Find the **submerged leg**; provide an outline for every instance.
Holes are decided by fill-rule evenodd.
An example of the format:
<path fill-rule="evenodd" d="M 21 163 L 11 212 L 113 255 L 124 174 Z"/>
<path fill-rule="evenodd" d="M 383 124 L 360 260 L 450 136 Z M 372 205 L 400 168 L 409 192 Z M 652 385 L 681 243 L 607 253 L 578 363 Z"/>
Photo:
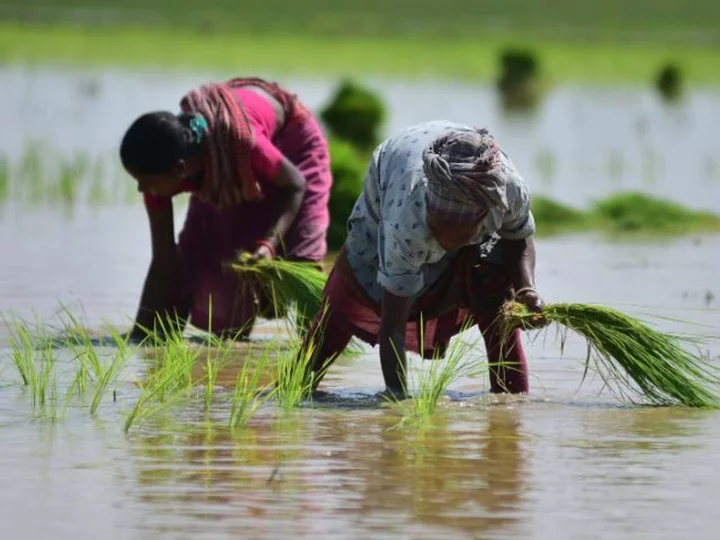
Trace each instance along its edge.
<path fill-rule="evenodd" d="M 301 354 L 311 354 L 313 358 L 309 360 L 308 368 L 314 375 L 313 385 L 316 387 L 322 379 L 330 366 L 348 345 L 352 337 L 352 333 L 342 326 L 337 319 L 333 317 L 329 308 L 323 308 L 317 315 L 309 329 L 305 334 Z M 304 360 L 299 357 L 299 361 Z"/>
<path fill-rule="evenodd" d="M 529 377 L 527 361 L 522 343 L 520 329 L 515 329 L 503 339 L 502 333 L 497 326 L 487 319 L 483 319 L 477 324 L 483 336 L 486 348 L 489 365 L 491 390 L 492 393 L 525 393 L 529 391 Z"/>

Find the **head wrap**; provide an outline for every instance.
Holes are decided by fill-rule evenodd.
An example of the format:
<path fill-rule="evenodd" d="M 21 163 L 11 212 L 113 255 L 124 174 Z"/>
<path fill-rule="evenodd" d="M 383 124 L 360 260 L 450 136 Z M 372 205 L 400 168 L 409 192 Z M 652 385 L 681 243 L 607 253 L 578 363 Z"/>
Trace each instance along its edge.
<path fill-rule="evenodd" d="M 423 153 L 423 169 L 428 181 L 428 189 L 426 200 L 428 210 L 445 221 L 464 222 L 477 220 L 489 210 L 497 208 L 507 211 L 506 182 L 501 150 L 495 139 L 484 129 L 473 131 L 460 131 L 438 138 L 429 145 Z"/>

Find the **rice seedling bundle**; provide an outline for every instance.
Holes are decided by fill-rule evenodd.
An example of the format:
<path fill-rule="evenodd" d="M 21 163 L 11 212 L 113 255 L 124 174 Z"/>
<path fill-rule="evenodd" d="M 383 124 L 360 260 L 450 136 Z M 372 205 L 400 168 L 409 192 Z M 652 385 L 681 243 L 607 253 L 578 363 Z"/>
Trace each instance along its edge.
<path fill-rule="evenodd" d="M 319 269 L 315 263 L 291 261 L 275 259 L 262 259 L 254 263 L 249 263 L 250 254 L 244 252 L 236 261 L 230 264 L 231 268 L 244 278 L 243 285 L 254 285 L 260 287 L 271 300 L 276 311 L 282 313 L 289 306 L 295 306 L 298 316 L 304 320 L 312 320 L 320 310 L 323 290 L 327 280 L 327 275 Z"/>
<path fill-rule="evenodd" d="M 657 331 L 638 320 L 612 308 L 581 303 L 547 304 L 539 314 L 530 313 L 524 305 L 514 302 L 507 302 L 501 314 L 505 331 L 524 326 L 535 316 L 543 322 L 560 326 L 561 346 L 565 343 L 566 332 L 571 331 L 580 335 L 587 341 L 588 352 L 585 369 L 592 367 L 602 378 L 607 387 L 622 398 L 629 398 L 634 402 L 643 397 L 654 405 L 682 405 L 691 407 L 714 408 L 719 406 L 720 377 L 718 369 L 703 358 L 690 352 L 683 347 L 684 339 Z"/>

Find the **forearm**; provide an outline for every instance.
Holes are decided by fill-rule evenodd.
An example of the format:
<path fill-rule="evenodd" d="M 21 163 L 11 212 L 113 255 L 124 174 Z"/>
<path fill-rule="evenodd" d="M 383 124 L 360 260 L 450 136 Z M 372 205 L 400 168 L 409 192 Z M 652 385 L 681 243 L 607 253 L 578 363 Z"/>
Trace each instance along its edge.
<path fill-rule="evenodd" d="M 510 270 L 512 282 L 516 290 L 535 287 L 535 277 L 536 255 L 534 239 L 531 235 L 530 237 L 520 240 L 507 240 L 508 265 Z"/>
<path fill-rule="evenodd" d="M 176 265 L 170 260 L 153 260 L 150 265 L 141 296 L 140 304 L 132 332 L 134 337 L 142 337 L 149 331 L 154 332 L 158 316 L 162 316 L 162 325 L 167 325 L 175 316 L 175 303 L 177 283 Z M 163 330 L 161 326 L 157 330 Z"/>
<path fill-rule="evenodd" d="M 392 391 L 403 392 L 406 388 L 406 366 L 405 335 L 412 299 L 405 297 L 400 297 L 386 290 L 383 295 L 381 321 L 379 335 L 380 358 L 383 376 L 387 388 Z"/>
<path fill-rule="evenodd" d="M 269 241 L 278 247 L 298 215 L 304 195 L 304 189 L 288 189 L 284 194 L 276 208 L 276 216 L 274 224 L 266 234 L 265 239 Z"/>
<path fill-rule="evenodd" d="M 380 358 L 383 377 L 387 388 L 394 391 L 403 391 L 406 387 L 406 362 L 405 339 L 405 331 L 403 330 L 381 328 L 379 336 Z"/>

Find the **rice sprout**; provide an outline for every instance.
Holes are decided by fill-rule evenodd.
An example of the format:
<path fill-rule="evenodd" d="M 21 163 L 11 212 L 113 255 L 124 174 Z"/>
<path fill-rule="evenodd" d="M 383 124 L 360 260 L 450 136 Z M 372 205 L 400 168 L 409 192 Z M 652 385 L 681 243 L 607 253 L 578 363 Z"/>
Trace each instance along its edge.
<path fill-rule="evenodd" d="M 568 331 L 575 332 L 587 340 L 587 353 L 584 379 L 589 368 L 596 370 L 607 387 L 618 397 L 639 403 L 644 398 L 652 404 L 664 406 L 677 405 L 704 408 L 717 408 L 720 404 L 719 396 L 720 380 L 718 369 L 703 358 L 686 350 L 682 345 L 689 340 L 656 331 L 642 322 L 610 307 L 578 303 L 545 305 L 540 314 L 530 313 L 524 305 L 516 302 L 507 302 L 502 311 L 503 325 L 506 332 L 525 326 L 530 319 L 539 316 L 542 322 L 560 326 L 561 347 L 564 343 Z"/>
<path fill-rule="evenodd" d="M 235 262 L 230 263 L 230 267 L 244 278 L 243 286 L 258 286 L 272 302 L 276 313 L 285 314 L 289 306 L 294 306 L 299 322 L 312 321 L 321 308 L 323 290 L 327 280 L 327 275 L 319 269 L 316 263 L 291 261 L 276 259 L 262 259 L 253 263 L 249 263 L 250 254 L 243 252 Z"/>

